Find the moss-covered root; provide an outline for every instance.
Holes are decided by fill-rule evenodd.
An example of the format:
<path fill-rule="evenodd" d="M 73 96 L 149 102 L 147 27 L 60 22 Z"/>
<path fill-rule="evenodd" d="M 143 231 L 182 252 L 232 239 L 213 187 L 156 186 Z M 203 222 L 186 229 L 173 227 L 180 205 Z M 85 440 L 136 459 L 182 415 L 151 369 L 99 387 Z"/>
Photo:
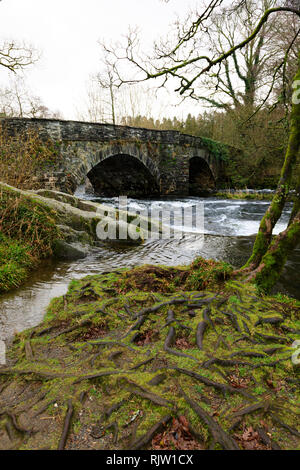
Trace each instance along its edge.
<path fill-rule="evenodd" d="M 256 297 L 254 287 L 246 287 L 234 282 L 222 286 L 222 291 L 176 291 L 163 293 L 126 289 L 126 278 L 134 286 L 134 272 L 140 280 L 143 267 L 132 271 L 106 274 L 72 282 L 66 296 L 52 301 L 44 323 L 35 329 L 17 335 L 8 355 L 8 365 L 0 370 L 0 449 L 259 449 L 295 449 L 300 447 L 299 412 L 299 368 L 292 363 L 293 343 L 299 336 L 299 307 L 296 303 Z M 174 268 L 163 268 L 169 283 L 174 275 Z"/>
<path fill-rule="evenodd" d="M 290 127 L 289 140 L 284 162 L 281 172 L 280 178 L 276 192 L 261 222 L 251 256 L 243 268 L 243 270 L 250 271 L 257 268 L 262 258 L 267 251 L 271 242 L 273 229 L 281 215 L 289 192 L 292 172 L 298 157 L 300 145 L 300 101 L 296 99 L 292 101 L 292 108 L 290 120 Z M 300 51 L 299 53 L 298 70 L 293 81 L 298 84 L 300 80 Z"/>

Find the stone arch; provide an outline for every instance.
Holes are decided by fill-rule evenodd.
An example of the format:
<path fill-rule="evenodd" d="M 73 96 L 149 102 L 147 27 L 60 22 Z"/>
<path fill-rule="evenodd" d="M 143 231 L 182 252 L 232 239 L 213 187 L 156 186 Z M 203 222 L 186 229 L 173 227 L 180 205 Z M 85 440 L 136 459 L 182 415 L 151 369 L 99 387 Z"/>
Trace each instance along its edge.
<path fill-rule="evenodd" d="M 189 194 L 195 196 L 202 195 L 216 188 L 216 178 L 214 169 L 211 164 L 209 156 L 203 156 L 193 155 L 189 160 Z"/>
<path fill-rule="evenodd" d="M 115 157 L 123 158 L 123 161 L 128 160 L 128 157 L 134 160 L 141 169 L 141 166 L 147 171 L 155 190 L 152 194 L 158 194 L 160 185 L 160 172 L 155 162 L 147 155 L 141 151 L 140 146 L 131 143 L 117 144 L 113 144 L 107 145 L 103 143 L 100 148 L 91 148 L 81 149 L 80 165 L 76 167 L 75 171 L 72 172 L 72 179 L 76 182 L 76 186 L 82 183 L 93 170 L 98 167 L 104 162 Z"/>
<path fill-rule="evenodd" d="M 96 193 L 105 196 L 111 196 L 126 195 L 132 197 L 141 197 L 159 194 L 160 178 L 160 174 L 158 169 L 152 159 L 142 153 L 138 147 L 129 144 L 127 145 L 113 145 L 108 148 L 101 149 L 96 157 L 89 159 L 85 168 L 86 174 Z"/>
<path fill-rule="evenodd" d="M 93 156 L 95 158 L 89 158 L 87 172 L 88 172 L 95 166 L 105 160 L 115 155 L 129 155 L 135 158 L 141 162 L 147 168 L 154 178 L 156 178 L 159 182 L 160 173 L 158 168 L 151 158 L 141 152 L 140 148 L 135 144 L 128 144 L 116 145 L 112 144 L 114 145 L 106 146 Z"/>

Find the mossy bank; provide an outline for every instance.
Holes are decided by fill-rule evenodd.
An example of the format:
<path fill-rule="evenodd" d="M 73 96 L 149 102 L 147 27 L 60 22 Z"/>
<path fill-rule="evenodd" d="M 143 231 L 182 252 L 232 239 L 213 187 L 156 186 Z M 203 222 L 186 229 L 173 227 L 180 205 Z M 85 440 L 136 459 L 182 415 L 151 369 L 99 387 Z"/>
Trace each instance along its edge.
<path fill-rule="evenodd" d="M 72 282 L 66 295 L 51 301 L 43 325 L 17 335 L 7 355 L 7 365 L 0 368 L 0 449 L 262 449 L 300 449 L 299 410 L 299 365 L 292 361 L 293 344 L 300 334 L 299 303 L 280 297 L 258 297 L 253 287 L 228 280 L 229 266 L 199 259 L 189 267 L 146 266 L 88 277 Z"/>
<path fill-rule="evenodd" d="M 55 222 L 54 211 L 45 205 L 32 200 L 26 196 L 21 197 L 8 189 L 1 188 L 0 189 L 0 293 L 18 286 L 28 277 L 30 270 L 34 269 L 43 258 L 51 257 L 53 250 L 54 241 L 59 238 L 59 231 Z"/>
<path fill-rule="evenodd" d="M 53 256 L 58 258 L 71 259 L 85 257 L 89 250 L 99 242 L 97 235 L 97 226 L 99 222 L 113 218 L 118 224 L 119 212 L 113 208 L 91 202 L 84 202 L 73 196 L 50 190 L 25 191 L 17 189 L 0 182 L 0 293 L 6 291 L 23 283 L 30 273 L 42 260 Z M 121 222 L 126 225 L 137 216 L 126 212 Z M 134 243 L 139 243 L 143 240 L 142 232 L 137 228 L 137 236 Z"/>

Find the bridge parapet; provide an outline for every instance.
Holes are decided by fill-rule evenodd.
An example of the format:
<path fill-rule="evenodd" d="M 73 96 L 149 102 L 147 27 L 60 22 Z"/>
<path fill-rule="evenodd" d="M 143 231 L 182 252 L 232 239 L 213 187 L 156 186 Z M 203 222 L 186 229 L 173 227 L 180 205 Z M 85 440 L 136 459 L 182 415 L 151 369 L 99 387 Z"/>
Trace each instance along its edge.
<path fill-rule="evenodd" d="M 1 118 L 0 125 L 9 135 L 13 136 L 32 131 L 36 132 L 42 139 L 54 141 L 60 146 L 60 157 L 56 165 L 42 167 L 36 176 L 44 187 L 72 193 L 77 185 L 81 184 L 91 170 L 108 158 L 115 156 L 131 156 L 143 164 L 157 183 L 160 194 L 180 194 L 185 195 L 189 193 L 189 163 L 191 159 L 196 157 L 204 160 L 212 174 L 215 184 L 219 186 L 225 177 L 225 163 L 221 158 L 217 158 L 207 147 L 206 140 L 202 138 L 183 134 L 177 131 L 155 130 L 107 124 L 47 119 Z"/>

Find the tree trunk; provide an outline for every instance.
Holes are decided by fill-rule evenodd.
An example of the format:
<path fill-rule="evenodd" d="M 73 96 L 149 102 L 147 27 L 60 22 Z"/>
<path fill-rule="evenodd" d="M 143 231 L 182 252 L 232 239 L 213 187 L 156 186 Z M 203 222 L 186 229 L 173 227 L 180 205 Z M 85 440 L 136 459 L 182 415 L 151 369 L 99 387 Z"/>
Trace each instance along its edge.
<path fill-rule="evenodd" d="M 282 271 L 288 256 L 300 242 L 300 210 L 298 210 L 292 221 L 285 231 L 281 233 L 274 239 L 265 255 L 263 257 L 260 264 L 256 270 L 251 273 L 247 280 L 248 281 L 254 281 L 261 292 L 269 292 L 271 288 L 275 285 Z"/>
<path fill-rule="evenodd" d="M 112 118 L 113 124 L 114 125 L 116 124 L 115 113 L 115 108 L 114 97 L 113 86 L 111 82 L 109 89 L 110 89 L 111 103 Z"/>
<path fill-rule="evenodd" d="M 295 98 L 293 101 L 291 115 L 289 140 L 284 163 L 282 168 L 279 182 L 274 197 L 263 218 L 261 221 L 258 233 L 253 248 L 252 254 L 244 266 L 240 271 L 252 271 L 258 267 L 262 259 L 268 250 L 271 242 L 273 229 L 281 215 L 289 192 L 293 168 L 296 162 L 300 146 L 300 100 Z M 300 52 L 299 57 L 298 70 L 294 80 L 300 82 Z"/>
<path fill-rule="evenodd" d="M 295 199 L 294 197 L 294 202 L 290 218 L 289 222 L 289 226 L 292 223 L 296 215 L 300 210 L 300 162 L 297 164 L 299 165 L 298 176 L 298 180 L 296 190 Z"/>

